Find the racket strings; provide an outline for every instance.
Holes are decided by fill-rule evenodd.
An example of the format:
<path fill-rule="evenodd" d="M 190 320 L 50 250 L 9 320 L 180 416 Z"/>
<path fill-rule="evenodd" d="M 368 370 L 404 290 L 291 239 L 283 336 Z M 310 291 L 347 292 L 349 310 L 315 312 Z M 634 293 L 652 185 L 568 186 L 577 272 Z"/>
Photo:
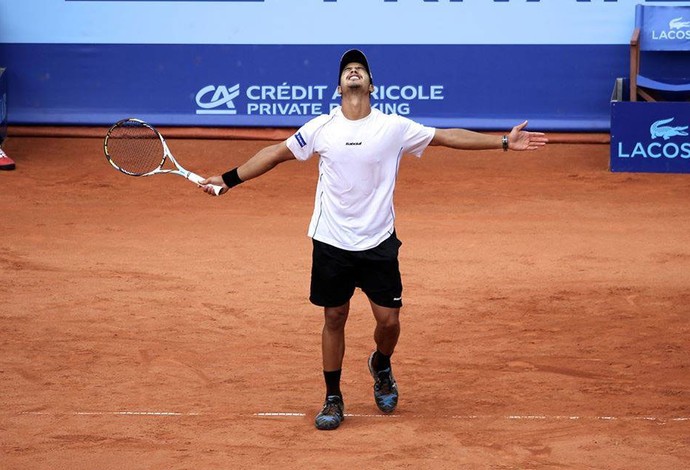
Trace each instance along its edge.
<path fill-rule="evenodd" d="M 164 160 L 164 150 L 163 145 L 157 133 L 152 129 L 140 123 L 128 121 L 113 128 L 110 132 L 107 143 L 107 153 L 111 161 L 122 170 L 133 175 L 143 175 L 160 167 Z"/>

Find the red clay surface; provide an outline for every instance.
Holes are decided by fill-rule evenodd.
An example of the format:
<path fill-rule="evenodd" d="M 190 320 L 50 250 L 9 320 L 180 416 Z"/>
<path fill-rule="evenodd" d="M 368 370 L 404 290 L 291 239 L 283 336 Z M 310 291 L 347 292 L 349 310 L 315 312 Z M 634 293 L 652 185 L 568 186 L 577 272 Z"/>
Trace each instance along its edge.
<path fill-rule="evenodd" d="M 393 361 L 401 392 L 399 408 L 393 417 L 382 417 L 374 405 L 366 361 L 373 346 L 373 320 L 362 292 L 356 292 L 348 326 L 343 386 L 349 416 L 337 432 L 316 432 L 312 421 L 324 398 L 320 354 L 321 311 L 307 302 L 311 244 L 306 236 L 317 173 L 316 162 L 290 162 L 220 198 L 211 198 L 180 177 L 130 178 L 113 170 L 102 155 L 102 139 L 11 137 L 5 148 L 18 165 L 14 172 L 0 172 L 2 198 L 0 272 L 0 469 L 466 468 L 681 469 L 690 461 L 690 175 L 612 174 L 607 169 L 608 145 L 553 145 L 536 153 L 462 152 L 430 148 L 421 160 L 408 156 L 402 163 L 396 197 L 404 285 L 403 332 Z M 170 148 L 187 168 L 206 175 L 222 172 L 242 162 L 268 142 L 170 139 Z"/>

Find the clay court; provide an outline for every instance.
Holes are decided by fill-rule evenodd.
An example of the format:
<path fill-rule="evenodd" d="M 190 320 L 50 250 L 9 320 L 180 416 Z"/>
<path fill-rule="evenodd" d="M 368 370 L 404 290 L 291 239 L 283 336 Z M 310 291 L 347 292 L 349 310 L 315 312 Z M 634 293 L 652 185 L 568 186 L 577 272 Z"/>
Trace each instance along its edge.
<path fill-rule="evenodd" d="M 405 288 L 401 339 L 393 360 L 400 391 L 400 405 L 393 416 L 382 416 L 374 404 L 366 360 L 373 347 L 373 319 L 363 293 L 356 293 L 348 326 L 343 382 L 347 419 L 337 431 L 319 433 L 312 424 L 324 397 L 320 357 L 321 310 L 308 302 L 311 244 L 306 235 L 317 176 L 316 162 L 291 162 L 216 199 L 176 176 L 130 178 L 112 169 L 103 157 L 102 137 L 41 137 L 16 135 L 12 130 L 5 148 L 17 163 L 17 170 L 0 174 L 2 198 L 0 272 L 0 469 L 466 468 L 517 469 L 681 469 L 690 463 L 690 204 L 690 180 L 687 175 L 610 173 L 606 143 L 556 143 L 532 153 L 462 152 L 430 147 L 422 159 L 404 158 L 396 192 L 397 232 L 403 243 L 400 256 Z M 169 138 L 170 148 L 184 166 L 203 175 L 217 174 L 241 163 L 269 141 Z"/>

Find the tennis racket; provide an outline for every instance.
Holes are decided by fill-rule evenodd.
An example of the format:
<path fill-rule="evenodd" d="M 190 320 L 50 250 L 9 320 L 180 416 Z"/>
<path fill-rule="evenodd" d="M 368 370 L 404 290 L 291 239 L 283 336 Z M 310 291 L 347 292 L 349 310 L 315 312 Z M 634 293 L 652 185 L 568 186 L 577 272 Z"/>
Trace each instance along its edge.
<path fill-rule="evenodd" d="M 204 178 L 183 168 L 172 155 L 162 135 L 152 126 L 141 120 L 133 118 L 128 118 L 117 122 L 109 129 L 104 140 L 104 153 L 110 164 L 116 169 L 125 174 L 132 176 L 148 176 L 156 174 L 177 174 L 199 185 Z M 163 169 L 167 159 L 171 161 L 176 169 Z M 219 195 L 222 186 L 210 185 L 213 189 L 215 195 Z"/>

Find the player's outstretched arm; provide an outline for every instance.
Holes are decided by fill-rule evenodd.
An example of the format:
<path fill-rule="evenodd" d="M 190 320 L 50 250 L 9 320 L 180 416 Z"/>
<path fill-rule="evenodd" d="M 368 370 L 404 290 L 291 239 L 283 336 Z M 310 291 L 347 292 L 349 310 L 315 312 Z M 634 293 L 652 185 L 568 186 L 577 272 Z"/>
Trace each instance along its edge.
<path fill-rule="evenodd" d="M 497 135 L 493 135 L 455 128 L 457 129 L 436 129 L 435 135 L 430 144 L 444 146 L 451 148 L 465 150 L 480 150 L 499 149 L 504 148 L 504 141 L 503 136 Z M 507 149 L 520 151 L 525 150 L 535 150 L 545 145 L 549 141 L 543 132 L 530 132 L 522 130 L 527 126 L 528 120 L 512 128 L 510 133 L 506 135 L 507 139 Z"/>
<path fill-rule="evenodd" d="M 209 185 L 214 184 L 222 187 L 220 194 L 224 194 L 233 186 L 246 181 L 260 176 L 269 171 L 281 163 L 295 158 L 284 141 L 280 143 L 269 146 L 262 149 L 242 165 L 222 175 L 213 176 L 206 179 L 201 182 L 201 188 L 207 193 L 213 195 L 213 191 Z"/>

